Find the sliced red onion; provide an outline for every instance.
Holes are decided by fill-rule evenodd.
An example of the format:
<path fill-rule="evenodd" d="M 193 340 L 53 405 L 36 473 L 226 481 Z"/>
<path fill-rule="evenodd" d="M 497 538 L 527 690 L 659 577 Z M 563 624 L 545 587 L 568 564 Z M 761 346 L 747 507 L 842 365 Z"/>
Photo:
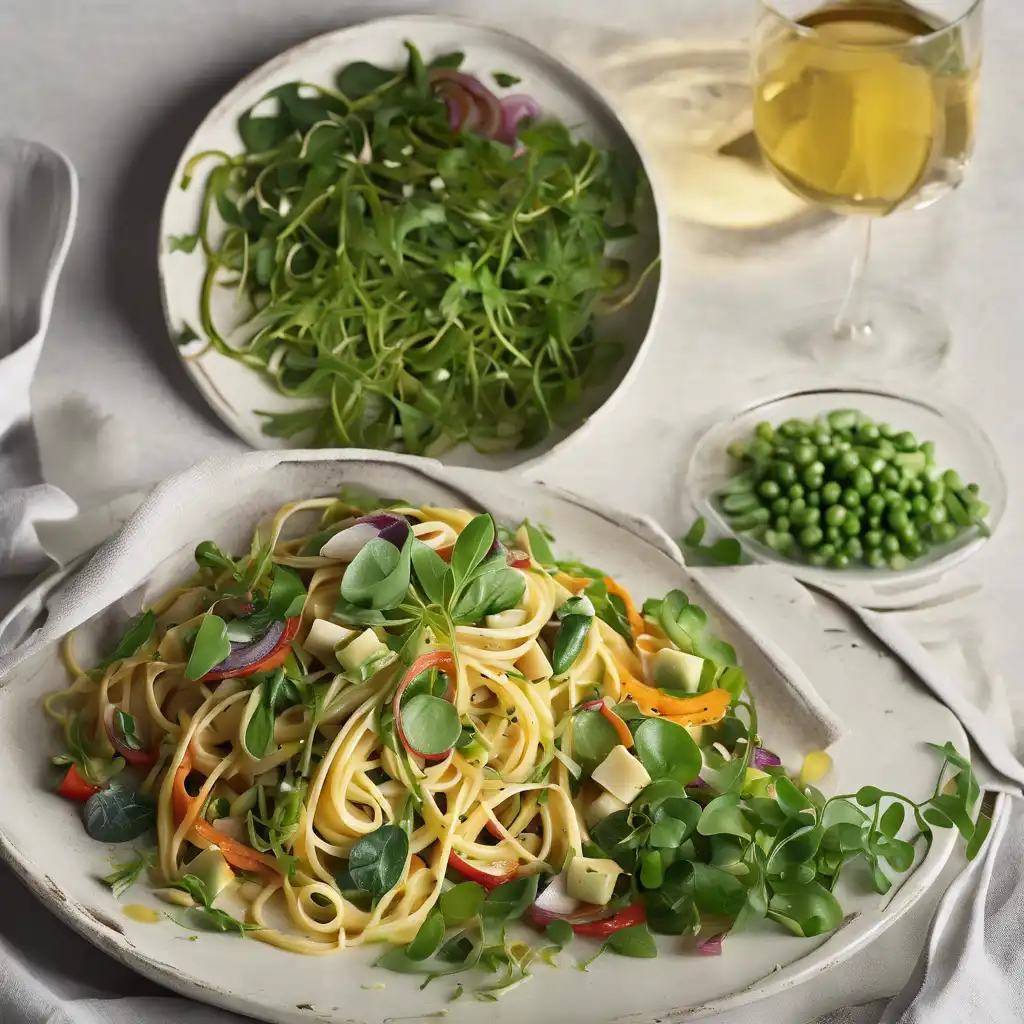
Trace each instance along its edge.
<path fill-rule="evenodd" d="M 471 96 L 460 86 L 454 83 L 442 83 L 438 90 L 444 98 L 449 116 L 449 123 L 453 132 L 470 131 L 475 128 L 480 118 L 478 107 Z"/>
<path fill-rule="evenodd" d="M 781 759 L 773 753 L 761 747 L 755 747 L 753 754 L 752 767 L 760 770 L 769 767 L 780 766 L 782 763 Z"/>
<path fill-rule="evenodd" d="M 701 789 L 706 789 L 710 788 L 707 782 L 699 776 L 697 776 L 687 784 L 686 788 Z"/>
<path fill-rule="evenodd" d="M 286 622 L 277 621 L 272 623 L 262 635 L 251 641 L 243 643 L 231 642 L 231 653 L 220 663 L 210 670 L 209 675 L 224 675 L 242 671 L 264 659 L 276 648 L 286 629 Z"/>
<path fill-rule="evenodd" d="M 532 97 L 522 94 L 514 94 L 503 98 L 500 102 L 501 110 L 501 125 L 498 137 L 501 141 L 509 145 L 515 145 L 517 138 L 517 132 L 519 123 L 526 118 L 536 119 L 540 113 L 540 106 Z"/>
<path fill-rule="evenodd" d="M 722 954 L 722 946 L 723 934 L 717 934 L 699 942 L 696 948 L 698 954 L 704 956 L 718 956 Z"/>
<path fill-rule="evenodd" d="M 409 533 L 409 524 L 405 518 L 394 513 L 378 512 L 358 518 L 349 526 L 339 531 L 324 544 L 319 555 L 350 563 L 369 541 L 377 538 L 384 539 L 400 549 L 404 544 Z"/>
<path fill-rule="evenodd" d="M 473 127 L 478 133 L 486 138 L 497 138 L 501 130 L 503 119 L 501 103 L 495 95 L 477 79 L 472 76 L 453 69 L 436 69 L 430 73 L 432 81 L 436 83 L 452 82 L 460 86 L 472 97 L 479 112 L 480 122 Z M 464 122 L 460 130 L 470 130 Z"/>

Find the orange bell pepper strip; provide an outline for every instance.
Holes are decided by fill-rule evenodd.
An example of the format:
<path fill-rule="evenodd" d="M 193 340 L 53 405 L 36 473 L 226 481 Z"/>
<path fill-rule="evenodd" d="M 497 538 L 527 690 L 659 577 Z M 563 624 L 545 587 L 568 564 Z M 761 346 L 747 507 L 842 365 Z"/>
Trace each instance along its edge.
<path fill-rule="evenodd" d="M 613 728 L 618 736 L 619 742 L 627 748 L 633 747 L 633 737 L 627 725 L 605 702 L 603 698 L 587 702 L 579 706 L 579 710 L 589 710 L 598 711 Z"/>
<path fill-rule="evenodd" d="M 618 584 L 613 578 L 605 576 L 603 581 L 609 593 L 617 595 L 623 601 L 634 640 L 645 631 L 643 619 L 636 607 L 629 592 Z"/>
<path fill-rule="evenodd" d="M 275 859 L 231 838 L 213 827 L 208 821 L 197 816 L 191 825 L 191 831 L 207 842 L 217 846 L 228 863 L 241 870 L 258 873 L 270 878 L 277 878 L 280 874 L 280 869 Z M 192 768 L 191 752 L 187 750 L 175 774 L 172 796 L 175 821 L 179 824 L 183 821 L 197 800 L 189 795 L 185 787 L 185 781 Z"/>
<path fill-rule="evenodd" d="M 662 717 L 683 725 L 708 725 L 717 723 L 724 717 L 731 703 L 730 694 L 725 689 L 719 688 L 687 698 L 673 697 L 636 679 L 619 664 L 621 680 L 620 701 L 633 700 L 644 714 Z"/>

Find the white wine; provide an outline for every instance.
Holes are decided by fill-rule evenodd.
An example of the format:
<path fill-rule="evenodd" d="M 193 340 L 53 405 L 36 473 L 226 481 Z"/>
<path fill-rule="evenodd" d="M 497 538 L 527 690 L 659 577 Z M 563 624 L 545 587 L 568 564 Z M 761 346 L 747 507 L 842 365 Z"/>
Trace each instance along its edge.
<path fill-rule="evenodd" d="M 958 28 L 942 32 L 943 24 L 902 0 L 849 0 L 825 5 L 799 20 L 804 31 L 775 28 L 760 42 L 755 97 L 755 129 L 766 159 L 792 190 L 813 201 L 844 212 L 887 213 L 914 196 L 935 187 L 944 190 L 958 183 L 973 147 L 977 69 L 968 64 Z"/>

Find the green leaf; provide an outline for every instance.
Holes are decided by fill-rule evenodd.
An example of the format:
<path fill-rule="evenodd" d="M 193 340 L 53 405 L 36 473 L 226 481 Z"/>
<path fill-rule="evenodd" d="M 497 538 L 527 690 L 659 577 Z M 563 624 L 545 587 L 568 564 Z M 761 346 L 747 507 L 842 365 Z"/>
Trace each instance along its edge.
<path fill-rule="evenodd" d="M 925 818 L 933 825 L 942 826 L 937 816 L 930 816 L 931 809 L 937 811 L 956 827 L 965 840 L 971 840 L 974 830 L 974 823 L 963 802 L 959 797 L 950 795 L 942 794 L 931 799 L 929 809 L 925 811 Z"/>
<path fill-rule="evenodd" d="M 438 905 L 446 923 L 450 926 L 461 925 L 477 916 L 486 898 L 486 892 L 479 883 L 468 881 L 457 884 L 439 897 Z"/>
<path fill-rule="evenodd" d="M 197 545 L 194 555 L 196 563 L 201 567 L 220 569 L 227 569 L 234 572 L 235 564 L 233 560 L 223 553 L 219 547 L 212 541 L 203 541 Z"/>
<path fill-rule="evenodd" d="M 609 594 L 606 584 L 601 580 L 596 580 L 585 588 L 583 595 L 590 600 L 595 610 L 596 615 L 609 625 L 631 645 L 633 641 L 632 630 L 623 598 L 616 594 Z"/>
<path fill-rule="evenodd" d="M 904 822 L 905 816 L 905 808 L 903 804 L 897 802 L 890 805 L 882 815 L 879 824 L 880 831 L 890 838 L 895 838 L 898 834 Z"/>
<path fill-rule="evenodd" d="M 144 851 L 136 855 L 132 860 L 114 865 L 114 870 L 102 878 L 102 882 L 111 888 L 114 898 L 119 899 L 141 876 L 144 871 L 154 863 L 155 856 L 154 851 Z"/>
<path fill-rule="evenodd" d="M 127 624 L 121 639 L 105 663 L 107 665 L 133 656 L 147 644 L 149 643 L 155 633 L 156 619 L 152 610 L 148 610 L 131 618 Z"/>
<path fill-rule="evenodd" d="M 256 760 L 264 757 L 272 750 L 276 713 L 286 681 L 283 668 L 279 668 L 266 680 L 259 684 L 260 697 L 259 704 L 249 719 L 244 737 L 244 743 L 247 753 Z"/>
<path fill-rule="evenodd" d="M 416 578 L 424 594 L 430 603 L 439 605 L 443 603 L 443 580 L 449 569 L 448 564 L 430 547 L 418 539 L 413 539 L 411 559 Z"/>
<path fill-rule="evenodd" d="M 518 84 L 522 81 L 518 76 L 502 71 L 492 72 L 492 76 L 497 85 L 503 88 L 507 88 Z"/>
<path fill-rule="evenodd" d="M 796 935 L 806 937 L 812 937 L 825 934 L 840 926 L 843 920 L 842 908 L 832 893 L 816 882 L 804 885 L 780 882 L 772 883 L 774 893 L 769 904 L 768 916 L 780 923 Z"/>
<path fill-rule="evenodd" d="M 788 817 L 794 817 L 805 811 L 812 810 L 814 806 L 809 801 L 786 776 L 780 776 L 775 782 L 776 798 L 780 807 Z"/>
<path fill-rule="evenodd" d="M 566 948 L 572 941 L 574 937 L 574 932 L 572 926 L 569 921 L 559 919 L 551 922 L 546 926 L 545 931 L 548 938 L 561 949 Z"/>
<path fill-rule="evenodd" d="M 439 910 L 435 909 L 429 913 L 412 942 L 408 944 L 405 951 L 410 960 L 417 961 L 423 961 L 434 955 L 440 947 L 445 935 L 445 920 Z"/>
<path fill-rule="evenodd" d="M 604 945 L 608 950 L 623 956 L 638 958 L 653 958 L 658 956 L 657 946 L 646 924 L 640 924 L 619 930 L 608 937 Z"/>
<path fill-rule="evenodd" d="M 487 898 L 481 908 L 481 914 L 487 920 L 494 923 L 500 923 L 519 919 L 536 899 L 539 879 L 537 874 L 503 883 L 495 888 Z"/>
<path fill-rule="evenodd" d="M 452 704 L 444 699 L 426 694 L 419 694 L 403 705 L 401 711 L 402 729 L 409 745 L 415 752 L 425 755 L 441 755 L 454 746 L 461 734 L 462 728 L 458 712 Z"/>
<path fill-rule="evenodd" d="M 550 546 L 548 536 L 542 528 L 534 526 L 529 520 L 525 520 L 523 524 L 526 533 L 531 555 L 536 562 L 542 566 L 546 567 L 555 566 L 555 557 Z"/>
<path fill-rule="evenodd" d="M 944 745 L 940 746 L 932 743 L 926 743 L 927 746 L 942 755 L 944 759 L 958 769 L 965 770 L 970 768 L 970 763 L 969 759 L 960 754 L 954 745 L 947 741 Z"/>
<path fill-rule="evenodd" d="M 735 794 L 727 794 L 718 797 L 709 802 L 703 811 L 697 826 L 698 833 L 705 836 L 725 834 L 732 835 L 747 839 L 752 835 L 753 830 L 740 808 L 740 797 Z"/>
<path fill-rule="evenodd" d="M 156 800 L 151 795 L 137 792 L 118 785 L 112 785 L 92 795 L 85 804 L 84 813 L 85 828 L 90 837 L 100 842 L 121 843 L 137 839 L 156 825 Z"/>
<path fill-rule="evenodd" d="M 572 727 L 572 745 L 573 757 L 581 766 L 586 775 L 590 775 L 608 755 L 619 742 L 619 737 L 614 727 L 596 710 L 583 710 L 574 715 Z"/>
<path fill-rule="evenodd" d="M 747 891 L 743 884 L 733 875 L 716 867 L 701 863 L 693 863 L 693 890 L 696 907 L 703 913 L 732 918 L 739 914 L 747 899 Z"/>
<path fill-rule="evenodd" d="M 231 654 L 231 646 L 227 636 L 226 624 L 220 617 L 208 612 L 204 617 L 193 642 L 192 650 L 185 671 L 185 678 L 191 681 L 200 679 Z"/>
<path fill-rule="evenodd" d="M 376 899 L 390 891 L 401 879 L 408 853 L 408 836 L 404 830 L 392 824 L 384 824 L 358 841 L 352 848 L 349 858 L 348 870 L 355 886 Z"/>
<path fill-rule="evenodd" d="M 975 826 L 973 834 L 967 844 L 966 851 L 966 856 L 969 861 L 973 861 L 981 850 L 992 826 L 992 819 L 988 816 L 983 814 L 978 819 Z"/>
<path fill-rule="evenodd" d="M 881 790 L 873 786 L 863 786 L 856 794 L 856 801 L 863 806 L 874 806 L 880 801 L 884 794 Z"/>
<path fill-rule="evenodd" d="M 572 614 L 562 620 L 555 638 L 552 659 L 552 667 L 555 677 L 563 675 L 571 668 L 582 651 L 593 620 L 591 616 Z"/>
<path fill-rule="evenodd" d="M 483 561 L 490 550 L 495 538 L 494 523 L 492 517 L 485 512 L 471 520 L 461 532 L 454 546 L 450 563 L 457 589 L 462 586 L 469 576 Z"/>
<path fill-rule="evenodd" d="M 199 241 L 199 236 L 197 232 L 192 234 L 185 234 L 168 236 L 167 242 L 168 246 L 168 252 L 174 252 L 178 251 L 189 253 L 194 251 Z"/>
<path fill-rule="evenodd" d="M 601 820 L 590 830 L 591 838 L 600 848 L 603 855 L 614 860 L 626 871 L 631 873 L 635 870 L 637 862 L 636 849 L 626 845 L 627 839 L 635 832 L 629 820 L 629 812 L 624 810 L 612 813 Z"/>
<path fill-rule="evenodd" d="M 113 708 L 113 722 L 115 733 L 122 744 L 130 750 L 138 751 L 144 749 L 144 743 L 137 735 L 134 717 L 118 708 Z"/>
<path fill-rule="evenodd" d="M 685 785 L 698 776 L 702 766 L 702 757 L 700 749 L 684 727 L 661 718 L 650 718 L 641 723 L 634 735 L 637 756 L 653 780 L 670 779 Z"/>
<path fill-rule="evenodd" d="M 337 76 L 336 83 L 338 90 L 350 101 L 360 100 L 401 77 L 391 70 L 381 68 L 364 61 L 357 61 L 346 66 Z"/>
<path fill-rule="evenodd" d="M 517 605 L 525 592 L 525 580 L 521 572 L 508 568 L 502 567 L 474 576 L 451 609 L 452 622 L 457 625 L 468 625 L 479 621 L 486 615 L 499 613 Z M 476 571 L 480 572 L 490 563 L 486 563 Z"/>
<path fill-rule="evenodd" d="M 346 569 L 341 583 L 341 597 L 355 606 L 381 611 L 397 608 L 402 602 L 408 592 L 411 575 L 412 535 L 410 531 L 401 551 L 388 541 L 378 538 L 369 541 L 359 552 Z"/>

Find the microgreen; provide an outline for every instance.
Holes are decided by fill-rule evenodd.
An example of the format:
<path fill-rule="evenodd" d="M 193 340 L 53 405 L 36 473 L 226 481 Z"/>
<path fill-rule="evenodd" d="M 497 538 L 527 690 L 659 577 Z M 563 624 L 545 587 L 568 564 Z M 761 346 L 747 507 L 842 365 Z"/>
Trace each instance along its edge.
<path fill-rule="evenodd" d="M 133 656 L 149 643 L 155 633 L 156 619 L 152 610 L 148 610 L 131 618 L 127 624 L 120 640 L 111 654 L 100 666 L 103 667 Z"/>
<path fill-rule="evenodd" d="M 268 435 L 301 438 L 315 445 L 393 448 L 434 455 L 463 440 L 489 452 L 537 443 L 621 357 L 621 345 L 596 336 L 594 319 L 635 297 L 624 262 L 605 254 L 608 241 L 630 234 L 641 181 L 622 156 L 573 137 L 568 127 L 550 118 L 520 126 L 521 150 L 467 131 L 452 133 L 444 100 L 431 85 L 429 68 L 457 66 L 462 55 L 442 55 L 427 64 L 410 44 L 406 69 L 394 70 L 359 61 L 340 70 L 336 92 L 291 81 L 269 91 L 279 110 L 271 116 L 242 115 L 237 125 L 243 149 L 238 155 L 215 154 L 205 182 L 198 237 L 207 261 L 200 309 L 203 332 L 216 349 L 264 373 L 279 392 L 307 403 L 292 413 L 263 414 Z M 250 327 L 244 346 L 229 345 L 212 318 L 213 292 L 222 285 L 238 292 Z M 188 251 L 198 244 L 194 235 L 169 239 L 168 247 Z"/>
<path fill-rule="evenodd" d="M 171 883 L 171 887 L 185 891 L 198 905 L 187 910 L 183 916 L 181 923 L 206 931 L 233 933 L 243 936 L 248 932 L 258 930 L 260 926 L 241 921 L 225 911 L 215 907 L 201 879 L 187 873 L 183 877 Z"/>
<path fill-rule="evenodd" d="M 742 548 L 738 540 L 731 538 L 720 539 L 709 545 L 702 544 L 706 531 L 706 520 L 700 516 L 693 524 L 680 543 L 688 564 L 696 566 L 709 565 L 731 566 L 741 564 L 743 560 Z"/>
<path fill-rule="evenodd" d="M 115 899 L 119 899 L 141 876 L 144 871 L 155 862 L 155 851 L 143 851 L 138 853 L 131 860 L 113 865 L 114 869 L 100 880 L 110 888 Z"/>

